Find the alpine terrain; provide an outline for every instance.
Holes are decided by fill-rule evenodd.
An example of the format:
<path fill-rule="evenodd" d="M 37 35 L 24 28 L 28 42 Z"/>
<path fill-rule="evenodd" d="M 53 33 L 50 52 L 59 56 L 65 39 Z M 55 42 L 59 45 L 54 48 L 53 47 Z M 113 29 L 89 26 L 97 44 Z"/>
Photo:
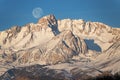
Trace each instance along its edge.
<path fill-rule="evenodd" d="M 75 20 L 77 19 L 69 19 L 57 20 L 54 15 L 49 15 L 39 19 L 37 23 L 30 23 L 25 25 L 21 27 L 17 26 L 12 27 L 9 29 L 4 31 L 0 31 L 0 80 L 83 80 L 79 78 L 83 78 L 93 76 L 93 77 L 103 73 L 107 71 L 113 74 L 120 72 L 120 28 L 114 28 L 102 23 L 98 22 L 91 22 L 89 21 L 87 22 L 81 19 Z"/>

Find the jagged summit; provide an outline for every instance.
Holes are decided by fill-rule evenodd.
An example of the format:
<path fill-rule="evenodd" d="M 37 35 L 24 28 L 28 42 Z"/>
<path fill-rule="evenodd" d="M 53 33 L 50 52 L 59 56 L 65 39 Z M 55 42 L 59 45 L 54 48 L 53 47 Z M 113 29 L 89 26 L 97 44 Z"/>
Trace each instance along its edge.
<path fill-rule="evenodd" d="M 49 15 L 45 16 L 38 20 L 38 23 L 41 24 L 45 24 L 46 22 L 47 26 L 49 24 L 53 24 L 51 25 L 56 24 L 57 24 L 57 21 L 54 15 L 50 14 L 52 15 Z"/>
<path fill-rule="evenodd" d="M 119 28 L 115 28 L 109 27 L 109 26 L 102 23 L 96 22 L 85 22 L 85 21 L 81 19 L 77 20 L 69 19 L 57 20 L 54 15 L 48 15 L 38 20 L 38 22 L 34 24 L 35 23 L 30 23 L 24 26 L 20 27 L 15 26 L 7 30 L 3 31 L 0 32 L 0 61 L 2 64 L 6 64 L 6 66 L 8 66 L 7 64 L 10 64 L 16 66 L 27 65 L 34 64 L 49 65 L 61 63 L 64 63 L 72 61 L 76 61 L 76 60 L 85 62 L 86 61 L 90 62 L 90 61 L 94 60 L 97 61 L 96 59 L 98 58 L 98 62 L 99 61 L 103 59 L 101 57 L 97 57 L 99 55 L 96 53 L 101 53 L 103 54 L 100 56 L 105 55 L 104 52 L 114 54 L 114 53 L 118 53 L 114 55 L 118 55 L 119 53 L 119 49 L 113 47 L 117 47 L 117 42 L 120 41 L 120 30 Z M 101 52 L 96 52 L 98 51 L 94 50 L 94 46 L 92 46 L 93 49 L 91 49 L 87 46 L 92 45 L 93 45 L 96 44 L 97 44 L 97 48 L 98 46 L 101 50 Z M 88 41 L 92 41 L 94 43 L 93 44 L 89 44 L 90 42 Z M 114 51 L 113 49 L 115 49 L 118 51 L 116 52 Z M 84 41 L 86 40 L 89 42 L 88 43 Z"/>
<path fill-rule="evenodd" d="M 47 15 L 49 16 L 45 16 L 40 19 L 39 19 L 37 24 L 39 24 L 43 26 L 47 26 L 52 27 L 57 25 L 57 21 L 54 15 Z"/>
<path fill-rule="evenodd" d="M 43 26 L 41 27 L 46 26 L 50 27 L 55 35 L 58 34 L 59 34 L 57 21 L 54 15 L 52 14 L 50 15 L 44 16 L 43 18 L 39 19 L 37 24 L 39 24 Z"/>
<path fill-rule="evenodd" d="M 39 22 L 35 24 L 31 23 L 26 25 L 22 27 L 12 27 L 12 28 L 5 31 L 0 32 L 0 45 L 5 48 L 8 48 L 12 46 L 12 47 L 17 46 L 20 48 L 18 45 L 21 45 L 22 48 L 23 47 L 22 44 L 21 44 L 24 38 L 25 40 L 25 44 L 27 44 L 29 42 L 32 46 L 32 42 L 35 42 L 36 45 L 39 42 L 37 41 L 42 42 L 41 40 L 46 41 L 51 39 L 54 36 L 59 35 L 57 34 L 64 32 L 62 31 L 68 30 L 72 31 L 72 33 L 76 36 L 78 36 L 83 39 L 93 39 L 95 43 L 97 43 L 102 49 L 102 51 L 106 50 L 107 48 L 113 44 L 113 42 L 115 42 L 119 40 L 119 36 L 120 30 L 119 28 L 115 28 L 109 27 L 109 26 L 102 23 L 96 22 L 85 22 L 85 21 L 80 19 L 78 20 L 65 19 L 61 20 L 56 20 L 55 16 L 53 15 L 47 15 L 49 16 L 45 16 L 37 21 Z M 42 36 L 41 37 L 41 39 L 39 39 L 38 36 Z M 35 39 L 37 38 L 40 40 Z M 48 39 L 49 37 L 50 39 Z M 39 32 L 39 35 L 38 34 Z"/>

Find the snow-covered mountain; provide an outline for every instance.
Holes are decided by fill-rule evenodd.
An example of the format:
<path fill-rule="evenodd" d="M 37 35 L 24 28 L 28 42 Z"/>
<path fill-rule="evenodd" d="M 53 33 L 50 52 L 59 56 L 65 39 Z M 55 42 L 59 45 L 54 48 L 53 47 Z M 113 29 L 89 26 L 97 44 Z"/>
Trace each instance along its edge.
<path fill-rule="evenodd" d="M 54 15 L 49 15 L 42 18 L 36 23 L 30 23 L 24 26 L 20 27 L 16 26 L 4 31 L 1 31 L 0 34 L 0 73 L 5 73 L 3 72 L 7 70 L 14 67 L 33 65 L 37 64 L 44 65 L 50 65 L 49 68 L 56 69 L 64 69 L 69 72 L 69 70 L 70 70 L 76 67 L 79 69 L 83 69 L 88 70 L 90 66 L 91 67 L 97 67 L 97 69 L 101 69 L 103 71 L 111 71 L 116 72 L 120 71 L 119 66 L 120 62 L 119 57 L 120 59 L 120 28 L 113 28 L 105 24 L 98 22 L 86 22 L 82 19 L 76 20 L 69 19 L 57 20 L 56 19 Z M 98 47 L 101 49 L 98 52 L 95 48 Z M 61 67 L 60 68 L 60 64 L 65 66 Z M 96 73 L 95 69 L 94 71 L 90 72 Z M 72 67 L 71 68 L 68 64 L 72 65 Z"/>

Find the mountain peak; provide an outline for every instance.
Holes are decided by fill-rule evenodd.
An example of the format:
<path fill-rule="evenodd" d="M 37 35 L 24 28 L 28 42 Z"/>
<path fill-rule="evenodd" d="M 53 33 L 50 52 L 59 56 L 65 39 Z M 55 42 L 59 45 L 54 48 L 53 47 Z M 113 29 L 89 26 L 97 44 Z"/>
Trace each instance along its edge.
<path fill-rule="evenodd" d="M 49 14 L 51 15 L 44 16 L 44 18 L 51 19 L 55 19 L 55 16 L 53 14 Z"/>
<path fill-rule="evenodd" d="M 3 77 L 2 78 L 11 80 L 12 78 L 15 79 L 19 79 L 15 77 L 17 75 L 21 77 L 19 73 L 29 73 L 33 76 L 37 74 L 42 74 L 46 76 L 45 74 L 54 75 L 57 76 L 57 80 L 59 75 L 63 77 L 65 72 L 65 79 L 67 79 L 71 80 L 75 79 L 75 76 L 82 75 L 92 75 L 94 76 L 106 71 L 111 71 L 112 73 L 119 72 L 120 70 L 119 66 L 120 62 L 120 28 L 113 28 L 105 24 L 98 22 L 91 22 L 89 21 L 87 22 L 83 20 L 79 19 L 78 20 L 74 19 L 70 19 L 56 20 L 55 16 L 53 15 L 47 15 L 38 20 L 38 23 L 34 24 L 35 23 L 29 23 L 22 27 L 15 26 L 5 31 L 0 32 L 0 73 Z M 12 71 L 16 69 L 20 69 L 14 72 L 16 72 L 21 71 L 17 74 Z M 35 64 L 46 65 L 42 67 Z M 51 74 L 51 69 L 56 70 Z M 29 66 L 24 68 L 21 68 L 25 66 Z M 2 80 L 1 77 L 0 75 L 0 80 Z M 12 76 L 11 73 L 15 75 Z M 7 69 L 11 69 L 11 71 L 9 70 Z M 23 72 L 24 71 L 22 70 L 26 71 L 27 72 Z M 81 72 L 82 70 L 82 74 L 80 74 Z M 46 68 L 46 71 L 42 71 L 45 70 Z M 8 70 L 7 72 L 5 71 Z M 61 71 L 56 71 L 59 70 Z"/>
<path fill-rule="evenodd" d="M 57 21 L 54 15 L 50 14 L 52 15 L 49 15 L 45 16 L 38 20 L 38 24 L 50 24 L 48 23 L 52 24 L 56 24 L 57 22 Z"/>
<path fill-rule="evenodd" d="M 50 27 L 55 35 L 59 33 L 57 20 L 56 20 L 55 16 L 51 14 L 51 15 L 44 16 L 44 17 L 38 20 L 38 24 L 41 24 L 41 26 L 46 26 Z"/>

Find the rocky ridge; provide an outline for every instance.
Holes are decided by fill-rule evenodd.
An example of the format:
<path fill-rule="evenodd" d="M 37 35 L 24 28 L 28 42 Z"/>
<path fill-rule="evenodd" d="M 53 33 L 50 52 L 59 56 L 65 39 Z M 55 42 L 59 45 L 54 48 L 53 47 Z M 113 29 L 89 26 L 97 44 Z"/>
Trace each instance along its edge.
<path fill-rule="evenodd" d="M 40 19 L 36 24 L 32 23 L 26 25 L 22 27 L 18 27 L 16 26 L 4 31 L 0 31 L 0 67 L 0 72 L 3 71 L 2 74 L 7 70 L 11 68 L 22 66 L 22 67 L 25 66 L 37 64 L 44 65 L 52 65 L 47 67 L 51 69 L 56 69 L 65 70 L 69 72 L 71 70 L 80 70 L 84 71 L 88 74 L 90 73 L 94 75 L 95 74 L 100 72 L 97 71 L 105 71 L 118 72 L 119 70 L 118 64 L 120 64 L 119 57 L 120 53 L 119 49 L 120 45 L 119 46 L 120 36 L 120 28 L 113 28 L 109 26 L 102 23 L 96 22 L 84 22 L 86 21 L 80 19 L 78 20 L 66 19 L 60 20 L 56 20 L 55 16 L 53 15 L 49 15 Z M 98 52 L 94 50 L 89 49 L 88 46 L 89 44 L 86 43 L 85 40 L 93 40 L 94 43 L 101 48 L 101 52 Z M 108 63 L 108 65 L 104 66 L 105 63 Z M 65 65 L 61 68 L 60 65 Z M 110 66 L 113 64 L 114 62 L 114 66 Z M 65 68 L 68 67 L 68 69 Z M 102 58 L 105 57 L 104 59 Z M 117 65 L 116 63 L 117 60 Z"/>

